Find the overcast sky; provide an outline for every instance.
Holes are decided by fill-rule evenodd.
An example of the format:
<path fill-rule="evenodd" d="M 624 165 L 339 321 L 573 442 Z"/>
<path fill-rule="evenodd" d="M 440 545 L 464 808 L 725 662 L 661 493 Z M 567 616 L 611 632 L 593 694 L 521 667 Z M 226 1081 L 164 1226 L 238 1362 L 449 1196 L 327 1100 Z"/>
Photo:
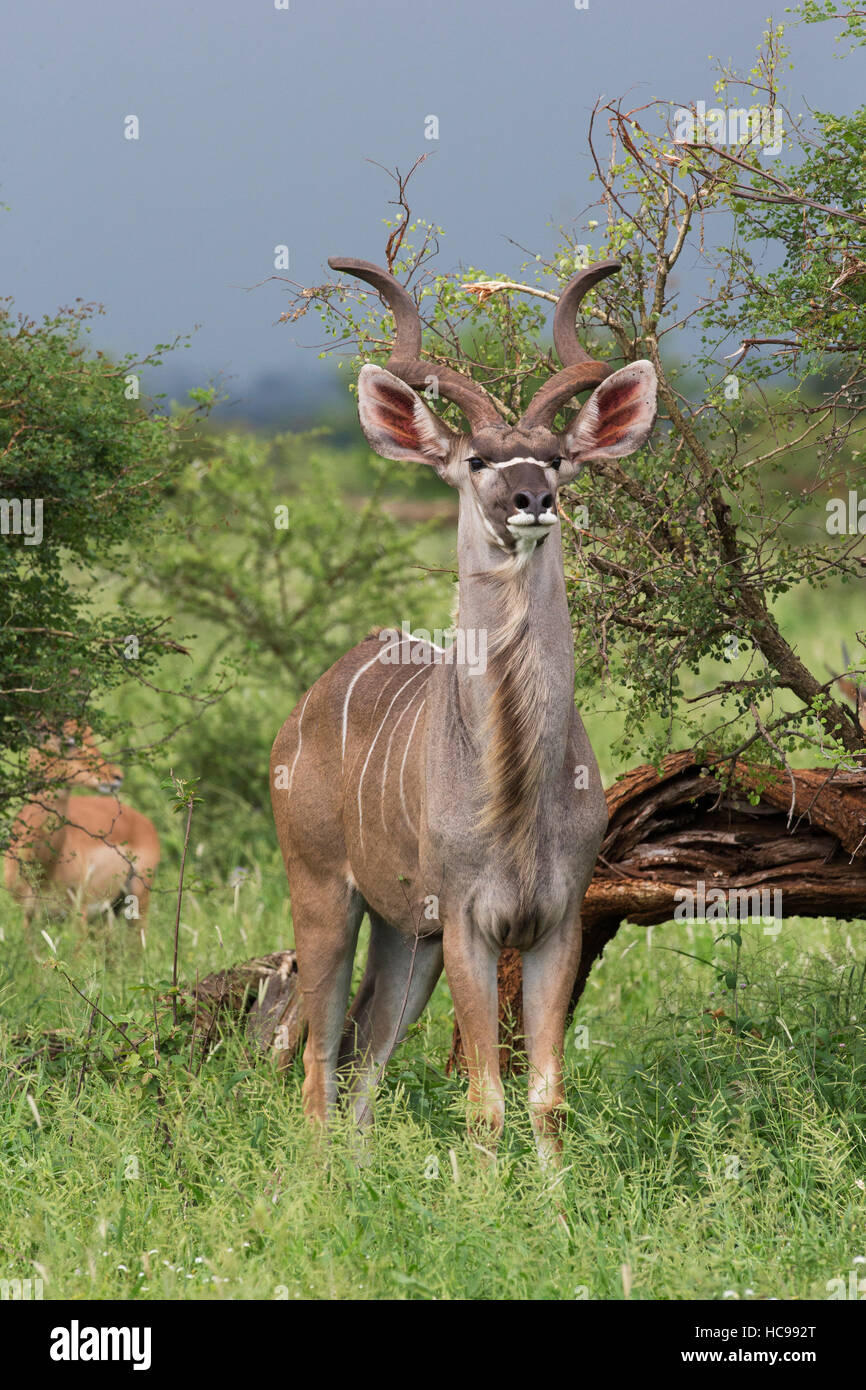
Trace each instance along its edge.
<path fill-rule="evenodd" d="M 292 278 L 311 284 L 325 278 L 329 253 L 382 260 L 388 179 L 367 160 L 406 169 L 421 152 L 436 150 L 415 183 L 413 211 L 443 224 L 442 269 L 464 262 L 514 274 L 521 260 L 507 237 L 533 248 L 551 247 L 550 223 L 573 219 L 592 198 L 585 130 L 595 98 L 630 93 L 633 106 L 655 97 L 713 103 L 711 54 L 748 68 L 770 7 L 751 0 L 591 0 L 584 11 L 571 0 L 436 0 L 290 0 L 286 11 L 270 0 L 21 0 L 4 8 L 2 49 L 0 176 L 2 287 L 29 314 L 40 314 L 79 297 L 103 302 L 108 312 L 96 331 L 100 347 L 137 351 L 201 325 L 182 366 L 200 372 L 226 371 L 242 383 L 264 371 L 324 370 L 308 347 L 319 340 L 315 317 L 292 327 L 275 325 L 284 303 L 277 283 L 247 289 L 273 272 L 274 245 L 289 245 Z M 839 63 L 831 25 L 793 29 L 792 107 L 851 109 L 863 96 L 863 56 Z M 425 116 L 439 118 L 439 141 L 424 140 Z M 140 120 L 140 140 L 124 139 L 124 117 Z"/>

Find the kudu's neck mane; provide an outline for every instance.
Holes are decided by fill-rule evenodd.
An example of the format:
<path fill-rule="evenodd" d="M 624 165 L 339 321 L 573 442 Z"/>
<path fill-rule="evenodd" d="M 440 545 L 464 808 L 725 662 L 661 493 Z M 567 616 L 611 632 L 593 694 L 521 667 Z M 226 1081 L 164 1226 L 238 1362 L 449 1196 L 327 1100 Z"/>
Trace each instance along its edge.
<path fill-rule="evenodd" d="M 486 634 L 487 666 L 482 675 L 457 667 L 458 696 L 478 750 L 481 776 L 478 828 L 511 855 L 524 890 L 531 882 L 536 865 L 539 812 L 547 778 L 561 771 L 573 710 L 573 645 L 563 576 L 558 529 L 529 558 L 498 554 L 461 518 L 459 553 L 460 595 L 457 629 L 475 629 L 475 642 L 466 641 L 465 648 L 479 650 L 478 632 Z"/>

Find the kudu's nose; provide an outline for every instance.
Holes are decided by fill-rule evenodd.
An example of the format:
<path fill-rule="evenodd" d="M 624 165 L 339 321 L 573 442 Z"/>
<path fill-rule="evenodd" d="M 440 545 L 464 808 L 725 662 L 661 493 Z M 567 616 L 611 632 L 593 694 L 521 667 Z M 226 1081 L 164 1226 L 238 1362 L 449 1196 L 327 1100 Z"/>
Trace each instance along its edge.
<path fill-rule="evenodd" d="M 536 493 L 523 489 L 513 494 L 512 503 L 516 510 L 530 513 L 536 522 L 543 513 L 553 509 L 554 499 L 550 491 Z"/>

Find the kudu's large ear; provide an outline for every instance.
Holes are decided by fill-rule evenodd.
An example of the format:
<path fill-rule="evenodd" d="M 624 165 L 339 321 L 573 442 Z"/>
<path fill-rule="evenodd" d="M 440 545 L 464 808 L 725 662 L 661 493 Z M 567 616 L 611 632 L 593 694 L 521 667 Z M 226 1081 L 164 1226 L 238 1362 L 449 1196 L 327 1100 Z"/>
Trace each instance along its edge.
<path fill-rule="evenodd" d="M 415 461 L 435 466 L 440 473 L 444 470 L 455 435 L 427 406 L 413 389 L 386 369 L 367 363 L 361 370 L 358 381 L 359 418 L 365 436 L 372 449 L 383 458 L 401 461 Z"/>
<path fill-rule="evenodd" d="M 564 482 L 574 477 L 584 462 L 601 456 L 624 457 L 635 452 L 647 439 L 652 429 L 657 411 L 657 380 L 652 362 L 639 360 L 616 371 L 599 385 L 586 402 L 563 438 L 566 454 L 559 474 Z"/>

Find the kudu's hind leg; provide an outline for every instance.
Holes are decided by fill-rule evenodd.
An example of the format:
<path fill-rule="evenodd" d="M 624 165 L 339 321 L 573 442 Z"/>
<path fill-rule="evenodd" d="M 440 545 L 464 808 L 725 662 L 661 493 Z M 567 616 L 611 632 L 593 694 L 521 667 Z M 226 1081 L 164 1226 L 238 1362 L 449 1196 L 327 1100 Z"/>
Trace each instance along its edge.
<path fill-rule="evenodd" d="M 335 1108 L 337 1096 L 337 1065 L 351 983 L 352 968 L 364 903 L 360 894 L 343 880 L 315 877 L 304 869 L 295 868 L 290 875 L 292 909 L 303 1015 L 309 1028 L 303 1057 L 305 1072 L 303 1095 L 305 1113 L 310 1121 L 325 1123 Z"/>
<path fill-rule="evenodd" d="M 442 971 L 443 959 L 441 936 L 415 938 L 406 936 L 370 910 L 370 943 L 364 976 L 350 1011 L 341 1049 L 341 1066 L 351 1064 L 354 1069 L 351 1088 L 355 1120 L 361 1126 L 370 1124 L 373 1094 L 389 1055 L 423 1011 Z"/>
<path fill-rule="evenodd" d="M 498 1015 L 497 956 L 480 937 L 466 928 L 457 927 L 445 933 L 444 944 L 445 968 L 460 1031 L 469 1080 L 467 1124 L 470 1138 L 486 1149 L 498 1141 L 504 1122 L 504 1096 L 500 1073 L 498 1037 Z"/>
<path fill-rule="evenodd" d="M 565 1027 L 572 990 L 579 966 L 581 950 L 581 932 L 579 920 L 570 922 L 544 937 L 539 944 L 522 954 L 524 1026 L 529 1070 L 529 1106 L 541 1165 L 557 1162 L 561 1151 L 562 1108 L 565 1098 L 562 1067 Z"/>

